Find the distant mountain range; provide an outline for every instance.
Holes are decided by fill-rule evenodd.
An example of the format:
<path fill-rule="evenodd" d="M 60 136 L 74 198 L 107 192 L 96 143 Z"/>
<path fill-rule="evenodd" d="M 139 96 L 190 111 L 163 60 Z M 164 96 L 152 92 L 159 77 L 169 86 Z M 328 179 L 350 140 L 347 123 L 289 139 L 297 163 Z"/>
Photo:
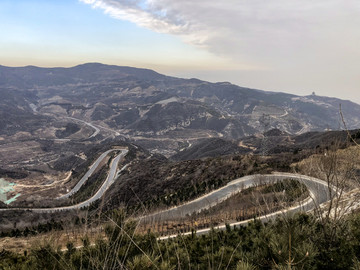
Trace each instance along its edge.
<path fill-rule="evenodd" d="M 126 139 L 137 143 L 154 152 L 158 152 L 169 156 L 177 153 L 202 139 L 211 138 L 221 138 L 233 140 L 263 132 L 276 128 L 289 134 L 300 134 L 309 131 L 337 130 L 341 125 L 339 110 L 340 103 L 349 129 L 360 128 L 360 105 L 350 101 L 313 95 L 307 96 L 299 96 L 283 93 L 269 92 L 241 87 L 227 82 L 212 83 L 195 79 L 184 79 L 166 76 L 151 70 L 90 63 L 70 68 L 41 68 L 32 66 L 22 67 L 8 67 L 0 66 L 0 94 L 3 98 L 0 102 L 0 134 L 10 135 L 20 131 L 35 132 L 39 125 L 50 124 L 56 116 L 71 116 L 115 130 Z M 63 139 L 68 132 L 56 132 Z M 71 127 L 75 132 L 78 127 Z"/>

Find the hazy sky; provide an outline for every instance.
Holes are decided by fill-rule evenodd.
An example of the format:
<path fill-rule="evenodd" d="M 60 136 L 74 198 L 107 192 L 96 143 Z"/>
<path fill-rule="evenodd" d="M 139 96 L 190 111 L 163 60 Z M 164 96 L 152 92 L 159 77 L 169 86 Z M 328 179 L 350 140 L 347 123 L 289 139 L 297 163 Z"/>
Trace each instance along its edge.
<path fill-rule="evenodd" d="M 42 66 L 71 66 L 87 62 L 92 62 L 150 68 L 164 74 L 185 77 L 194 77 L 211 81 L 227 81 L 248 87 L 306 95 L 314 91 L 319 95 L 335 96 L 360 103 L 360 0 L 352 0 L 188 0 L 0 0 L 0 64 L 11 66 L 35 65 Z"/>

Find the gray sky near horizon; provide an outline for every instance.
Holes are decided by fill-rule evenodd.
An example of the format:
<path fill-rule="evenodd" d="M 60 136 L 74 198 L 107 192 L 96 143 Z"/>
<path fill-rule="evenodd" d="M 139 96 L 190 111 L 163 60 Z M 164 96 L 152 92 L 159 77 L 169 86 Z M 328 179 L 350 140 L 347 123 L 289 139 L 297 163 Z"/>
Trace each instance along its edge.
<path fill-rule="evenodd" d="M 0 4 L 0 26 L 5 37 L 0 42 L 0 64 L 14 66 L 24 65 L 57 66 L 70 66 L 86 62 L 94 62 L 150 68 L 162 73 L 182 77 L 194 77 L 211 81 L 227 81 L 243 86 L 266 90 L 286 92 L 301 95 L 307 95 L 314 91 L 319 95 L 334 96 L 360 103 L 359 87 L 360 79 L 360 1 L 356 0 L 270 0 L 228 0 L 218 1 L 212 0 L 182 1 L 166 0 L 57 0 L 52 1 L 38 0 L 3 0 Z"/>

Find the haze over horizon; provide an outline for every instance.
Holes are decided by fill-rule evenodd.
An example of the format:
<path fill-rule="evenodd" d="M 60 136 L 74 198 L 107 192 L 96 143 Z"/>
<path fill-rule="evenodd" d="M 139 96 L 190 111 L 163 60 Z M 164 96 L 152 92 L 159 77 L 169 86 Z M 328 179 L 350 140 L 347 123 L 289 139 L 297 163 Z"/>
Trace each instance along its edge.
<path fill-rule="evenodd" d="M 359 89 L 360 33 L 360 4 L 357 0 L 342 1 L 338 0 L 302 1 L 298 0 L 289 2 L 284 0 L 269 1 L 259 0 L 249 2 L 242 0 L 211 1 L 127 0 L 64 0 L 60 1 L 32 0 L 3 0 L 0 4 L 1 27 L 3 32 L 3 37 L 0 43 L 0 64 L 7 66 L 20 66 L 33 65 L 45 67 L 63 66 L 68 67 L 88 62 L 98 62 L 106 64 L 121 65 L 153 69 L 162 74 L 188 78 L 193 77 L 213 82 L 226 81 L 242 86 L 265 90 L 285 92 L 300 95 L 309 95 L 314 91 L 317 95 L 332 96 L 360 103 Z"/>

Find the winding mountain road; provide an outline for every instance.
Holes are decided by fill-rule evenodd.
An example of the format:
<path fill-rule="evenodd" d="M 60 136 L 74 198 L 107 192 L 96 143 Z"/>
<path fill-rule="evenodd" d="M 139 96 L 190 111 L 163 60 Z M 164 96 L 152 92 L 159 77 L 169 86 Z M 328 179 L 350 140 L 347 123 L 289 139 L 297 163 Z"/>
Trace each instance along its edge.
<path fill-rule="evenodd" d="M 275 174 L 261 175 L 250 175 L 232 181 L 225 186 L 221 188 L 192 201 L 186 203 L 182 205 L 148 215 L 139 218 L 140 221 L 151 222 L 160 222 L 165 220 L 182 218 L 209 208 L 225 200 L 230 197 L 235 193 L 255 185 L 267 184 L 287 179 L 297 180 L 302 183 L 308 188 L 310 196 L 305 200 L 292 207 L 259 217 L 258 219 L 262 221 L 267 221 L 285 213 L 290 214 L 300 211 L 308 211 L 313 209 L 323 203 L 328 201 L 336 193 L 336 189 L 333 187 L 329 188 L 328 184 L 324 181 L 319 179 L 304 175 L 285 173 L 273 173 Z M 246 224 L 254 219 L 242 221 L 229 224 L 231 226 L 237 226 Z M 196 231 L 197 234 L 201 234 L 209 232 L 211 228 L 201 229 Z M 175 237 L 179 234 L 175 234 L 158 238 L 161 239 L 165 239 Z M 214 227 L 217 229 L 225 229 L 225 225 Z M 183 233 L 183 235 L 191 234 L 191 232 Z"/>
<path fill-rule="evenodd" d="M 121 170 L 117 172 L 118 165 L 121 159 L 128 153 L 128 149 L 113 149 L 105 152 L 94 162 L 88 171 L 75 187 L 68 193 L 58 198 L 66 197 L 63 196 L 69 197 L 78 191 L 81 187 L 81 186 L 85 184 L 87 180 L 95 170 L 99 164 L 106 156 L 108 154 L 113 151 L 121 151 L 121 153 L 115 157 L 112 161 L 110 165 L 109 171 L 106 179 L 97 192 L 90 198 L 80 203 L 74 205 L 68 206 L 48 208 L 1 208 L 0 211 L 26 210 L 39 213 L 50 213 L 69 210 L 74 210 L 89 206 L 93 202 L 101 198 L 108 188 L 113 184 L 117 177 L 117 173 L 125 169 L 127 165 L 123 166 Z"/>
<path fill-rule="evenodd" d="M 87 122 L 83 120 L 72 117 L 66 117 L 64 118 L 70 119 L 74 121 L 80 122 L 85 124 L 89 126 L 94 129 L 94 133 L 90 136 L 89 135 L 89 139 L 94 137 L 98 135 L 100 133 L 100 129 L 92 124 L 92 123 Z"/>
<path fill-rule="evenodd" d="M 98 167 L 99 165 L 110 152 L 119 151 L 115 149 L 111 149 L 113 150 L 109 150 L 100 155 L 100 157 L 91 165 L 89 169 L 85 174 L 75 186 L 73 189 L 66 194 L 63 195 L 57 198 L 58 199 L 68 198 L 69 197 L 76 193 L 81 187 L 88 179 L 94 172 Z M 122 156 L 124 153 L 123 151 Z"/>
<path fill-rule="evenodd" d="M 292 179 L 297 180 L 304 184 L 308 188 L 310 196 L 305 200 L 290 208 L 285 209 L 257 218 L 263 221 L 275 218 L 277 216 L 286 213 L 293 213 L 299 211 L 308 211 L 321 204 L 331 199 L 332 194 L 337 193 L 334 187 L 329 188 L 328 184 L 324 181 L 319 179 L 304 175 L 285 173 L 274 173 L 265 175 L 250 175 L 239 178 L 230 182 L 225 186 L 184 204 L 165 210 L 139 217 L 138 220 L 148 222 L 160 222 L 165 220 L 182 218 L 201 211 L 210 208 L 223 201 L 240 191 L 255 185 L 274 183 L 286 179 Z M 68 206 L 49 208 L 2 208 L 0 211 L 25 210 L 41 213 L 48 213 L 55 212 L 78 209 L 86 207 L 103 196 L 106 191 L 114 182 L 117 178 L 119 173 L 126 168 L 128 164 L 122 167 L 120 171 L 117 170 L 120 160 L 128 153 L 128 149 L 112 149 L 103 153 L 90 167 L 86 173 L 72 190 L 66 194 L 59 197 L 58 199 L 67 198 L 75 193 L 83 186 L 99 165 L 110 152 L 117 151 L 122 151 L 111 162 L 107 178 L 97 192 L 90 198 L 80 203 L 74 205 Z M 230 226 L 236 226 L 248 223 L 250 220 L 243 221 L 230 224 Z M 197 234 L 208 233 L 211 229 L 208 228 L 196 231 Z M 174 234 L 158 238 L 164 239 L 178 236 Z M 221 229 L 225 229 L 225 224 L 214 228 Z M 190 232 L 182 235 L 190 234 Z"/>

